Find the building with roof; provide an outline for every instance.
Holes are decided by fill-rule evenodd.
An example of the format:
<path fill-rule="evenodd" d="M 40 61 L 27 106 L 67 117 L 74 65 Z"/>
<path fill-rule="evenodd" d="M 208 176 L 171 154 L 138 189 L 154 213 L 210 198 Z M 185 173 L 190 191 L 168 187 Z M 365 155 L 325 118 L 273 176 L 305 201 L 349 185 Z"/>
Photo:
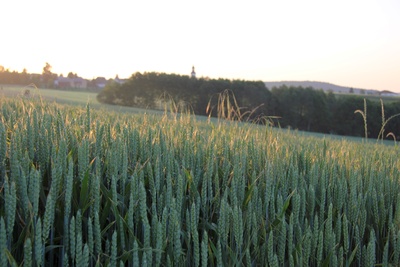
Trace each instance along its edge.
<path fill-rule="evenodd" d="M 196 78 L 196 75 L 195 68 L 196 67 L 192 66 L 191 78 Z"/>
<path fill-rule="evenodd" d="M 78 88 L 83 89 L 87 88 L 87 84 L 88 82 L 87 80 L 80 77 L 75 77 L 71 78 L 67 77 L 59 76 L 54 82 L 55 87 L 58 88 Z"/>

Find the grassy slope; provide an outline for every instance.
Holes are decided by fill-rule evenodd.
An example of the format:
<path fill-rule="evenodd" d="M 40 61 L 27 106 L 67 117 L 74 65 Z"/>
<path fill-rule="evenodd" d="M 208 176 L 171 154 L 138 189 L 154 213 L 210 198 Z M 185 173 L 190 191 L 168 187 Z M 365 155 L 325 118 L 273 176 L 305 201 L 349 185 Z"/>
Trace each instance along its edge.
<path fill-rule="evenodd" d="M 62 104 L 85 106 L 88 102 L 92 108 L 100 109 L 106 111 L 111 111 L 136 114 L 137 113 L 158 114 L 163 115 L 164 111 L 146 109 L 103 104 L 96 100 L 97 93 L 91 92 L 79 92 L 49 89 L 41 89 L 29 87 L 13 86 L 2 86 L 2 90 L 0 92 L 0 97 L 3 96 L 24 97 L 24 91 L 29 88 L 31 97 L 40 97 L 47 100 Z M 282 129 L 282 131 L 297 135 L 331 139 L 336 140 L 342 140 L 358 142 L 363 142 L 364 138 L 357 137 L 333 135 L 301 131 L 294 131 Z M 384 102 L 394 101 L 400 98 L 395 97 L 388 97 L 390 96 L 382 98 Z M 382 143 L 386 145 L 393 145 L 395 142 L 388 140 L 384 140 Z M 367 99 L 379 101 L 379 98 L 375 96 L 370 96 L 366 95 Z M 196 116 L 197 120 L 204 121 L 209 118 L 202 116 Z M 370 139 L 369 143 L 375 143 L 376 139 Z M 337 96 L 344 96 L 344 94 L 340 94 Z M 217 120 L 213 119 L 211 120 L 215 121 Z"/>
<path fill-rule="evenodd" d="M 131 107 L 126 107 L 111 105 L 103 104 L 97 101 L 96 97 L 98 93 L 90 92 L 78 92 L 61 90 L 49 89 L 43 89 L 30 87 L 12 86 L 2 86 L 2 90 L 0 90 L 0 96 L 17 97 L 27 98 L 23 95 L 25 90 L 30 90 L 30 98 L 38 98 L 40 97 L 48 101 L 63 104 L 85 106 L 88 102 L 92 108 L 101 109 L 112 111 L 132 113 L 156 113 L 162 114 L 162 112 L 157 111 Z"/>

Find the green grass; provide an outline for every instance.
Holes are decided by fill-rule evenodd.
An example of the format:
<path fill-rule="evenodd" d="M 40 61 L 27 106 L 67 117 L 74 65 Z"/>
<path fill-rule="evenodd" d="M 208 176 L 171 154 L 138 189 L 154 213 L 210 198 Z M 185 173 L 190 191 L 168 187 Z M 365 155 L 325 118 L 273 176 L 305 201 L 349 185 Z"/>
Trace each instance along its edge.
<path fill-rule="evenodd" d="M 302 135 L 301 133 L 236 122 L 198 120 L 188 114 L 146 114 L 126 113 L 30 99 L 0 97 L 0 258 L 2 266 L 27 264 L 53 266 L 184 266 L 374 266 L 400 266 L 400 164 L 398 147 Z"/>
<path fill-rule="evenodd" d="M 131 107 L 127 107 L 112 105 L 103 104 L 97 101 L 97 93 L 93 92 L 88 92 L 70 91 L 59 89 L 60 90 L 52 89 L 47 89 L 37 88 L 33 86 L 11 86 L 3 85 L 0 91 L 0 97 L 16 97 L 26 99 L 40 99 L 40 98 L 49 102 L 79 106 L 83 107 L 84 106 L 89 103 L 92 108 L 99 109 L 103 109 L 109 111 L 121 112 L 128 113 L 137 113 L 141 114 L 145 113 L 156 114 L 163 114 L 163 111 L 152 110 L 140 108 Z M 30 92 L 29 96 L 24 95 L 25 90 L 29 90 Z"/>
<path fill-rule="evenodd" d="M 94 105 L 98 105 L 99 103 L 96 99 L 96 93 L 88 92 L 77 92 L 61 90 L 49 89 L 43 89 L 37 88 L 33 86 L 7 86 L 3 85 L 0 94 L 3 94 L 5 96 L 16 96 L 23 97 L 26 90 L 30 91 L 30 98 L 41 97 L 49 101 L 60 102 L 68 104 L 80 104 L 84 105 L 89 102 Z"/>

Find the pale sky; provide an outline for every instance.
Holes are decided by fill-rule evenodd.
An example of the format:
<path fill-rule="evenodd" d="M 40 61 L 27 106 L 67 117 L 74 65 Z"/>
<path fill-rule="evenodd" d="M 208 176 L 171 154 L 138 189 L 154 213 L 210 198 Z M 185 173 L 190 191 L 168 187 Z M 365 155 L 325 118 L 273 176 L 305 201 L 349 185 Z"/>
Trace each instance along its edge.
<path fill-rule="evenodd" d="M 11 70 L 22 71 L 24 67 L 29 72 L 40 73 L 46 61 L 51 64 L 53 73 L 66 75 L 71 71 L 82 77 L 90 79 L 98 76 L 127 78 L 136 72 L 153 71 L 189 75 L 194 64 L 198 77 L 275 81 L 319 81 L 357 88 L 400 91 L 400 0 L 343 0 L 327 1 L 321 0 L 207 1 L 164 1 L 78 1 L 30 0 L 10 1 L 0 0 L 1 29 L 0 34 L 0 65 Z"/>

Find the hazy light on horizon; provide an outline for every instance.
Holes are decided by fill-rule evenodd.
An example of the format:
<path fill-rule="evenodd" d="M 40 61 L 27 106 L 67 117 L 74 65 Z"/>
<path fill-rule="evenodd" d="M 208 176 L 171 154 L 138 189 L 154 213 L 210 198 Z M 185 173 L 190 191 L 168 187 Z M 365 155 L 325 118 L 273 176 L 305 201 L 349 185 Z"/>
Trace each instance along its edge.
<path fill-rule="evenodd" d="M 400 2 L 393 0 L 340 1 L 329 2 L 313 0 L 299 1 L 204 1 L 197 3 L 182 1 L 117 1 L 113 2 L 93 1 L 62 1 L 37 0 L 0 3 L 0 15 L 4 23 L 0 48 L 0 65 L 20 72 L 24 67 L 30 72 L 41 72 L 46 61 L 53 65 L 53 72 L 65 75 L 71 71 L 85 78 L 102 77 L 128 77 L 135 72 L 153 71 L 189 75 L 193 64 L 198 75 L 214 78 L 245 79 L 268 81 L 293 80 L 321 81 L 358 88 L 400 91 L 400 15 Z"/>

